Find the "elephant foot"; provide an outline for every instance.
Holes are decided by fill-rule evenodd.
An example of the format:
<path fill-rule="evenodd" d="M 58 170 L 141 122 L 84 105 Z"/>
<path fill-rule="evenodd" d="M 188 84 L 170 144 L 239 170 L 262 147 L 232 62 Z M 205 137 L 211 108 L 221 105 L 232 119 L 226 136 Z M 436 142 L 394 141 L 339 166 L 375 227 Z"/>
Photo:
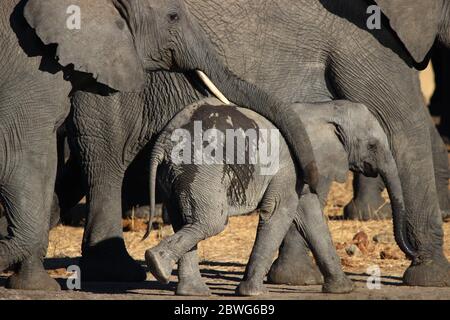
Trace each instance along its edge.
<path fill-rule="evenodd" d="M 337 278 L 331 277 L 330 277 L 326 279 L 322 287 L 322 292 L 325 293 L 331 293 L 336 294 L 349 293 L 353 291 L 354 290 L 354 286 L 352 281 L 345 275 L 345 274 Z"/>
<path fill-rule="evenodd" d="M 39 264 L 35 264 L 34 268 L 30 268 L 30 265 L 21 267 L 20 266 L 19 270 L 8 278 L 5 286 L 9 289 L 28 290 L 56 291 L 62 290 L 57 281 L 51 277 L 49 275 L 43 267 L 41 261 Z"/>
<path fill-rule="evenodd" d="M 119 239 L 122 241 L 116 241 L 107 245 L 103 245 L 103 244 L 83 250 L 83 255 L 80 261 L 81 277 L 82 281 L 91 282 L 141 282 L 146 280 L 146 272 L 144 268 L 127 253 L 123 239 Z"/>
<path fill-rule="evenodd" d="M 204 283 L 202 279 L 193 279 L 188 281 L 184 280 L 179 282 L 178 287 L 177 285 L 176 295 L 183 296 L 210 296 L 211 294 L 209 287 Z"/>
<path fill-rule="evenodd" d="M 146 251 L 145 256 L 146 262 L 150 270 L 150 271 L 157 280 L 162 283 L 165 284 L 169 283 L 171 274 L 173 269 L 176 262 L 175 260 L 169 257 L 167 251 L 163 250 L 157 246 L 153 248 Z"/>
<path fill-rule="evenodd" d="M 435 287 L 450 287 L 450 263 L 444 258 L 442 257 L 435 260 L 428 260 L 424 261 L 419 264 L 412 263 L 408 269 L 405 272 L 403 276 L 403 282 L 407 285 L 412 286 Z"/>
<path fill-rule="evenodd" d="M 354 199 L 344 207 L 344 219 L 349 220 L 359 220 L 363 221 L 374 220 L 388 219 L 392 217 L 392 210 L 390 204 L 385 202 L 382 197 L 375 199 L 366 199 L 364 200 Z"/>
<path fill-rule="evenodd" d="M 238 286 L 236 290 L 236 294 L 240 296 L 255 296 L 264 295 L 268 293 L 268 290 L 264 285 L 262 281 L 257 283 L 253 281 L 242 281 Z"/>
<path fill-rule="evenodd" d="M 323 279 L 321 274 L 318 268 L 311 260 L 308 255 L 306 262 L 304 259 L 299 263 L 290 263 L 284 259 L 277 259 L 273 264 L 268 274 L 268 282 L 274 284 L 283 284 L 303 286 L 308 285 L 318 285 L 323 283 Z"/>

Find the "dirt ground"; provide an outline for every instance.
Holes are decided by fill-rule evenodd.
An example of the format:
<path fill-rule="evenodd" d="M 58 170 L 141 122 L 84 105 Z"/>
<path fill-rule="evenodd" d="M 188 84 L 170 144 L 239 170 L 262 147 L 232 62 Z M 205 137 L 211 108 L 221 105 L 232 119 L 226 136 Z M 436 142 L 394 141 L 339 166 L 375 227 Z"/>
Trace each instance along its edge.
<path fill-rule="evenodd" d="M 367 222 L 347 222 L 339 219 L 344 206 L 352 197 L 351 178 L 344 184 L 335 184 L 330 194 L 325 212 L 329 218 L 329 226 L 345 271 L 355 283 L 356 289 L 353 293 L 345 295 L 322 295 L 320 286 L 301 287 L 268 285 L 270 291 L 268 295 L 260 298 L 269 299 L 450 299 L 450 288 L 426 288 L 406 287 L 401 285 L 401 276 L 409 263 L 393 241 L 392 221 L 383 220 Z M 241 217 L 231 217 L 227 229 L 221 234 L 200 243 L 199 248 L 202 275 L 214 294 L 208 299 L 235 299 L 234 291 L 243 274 L 254 240 L 258 218 L 255 214 Z M 169 285 L 159 285 L 150 273 L 146 282 L 133 284 L 101 284 L 97 283 L 83 284 L 82 291 L 65 290 L 57 293 L 37 292 L 28 292 L 4 289 L 3 285 L 8 274 L 0 275 L 0 299 L 179 299 L 174 294 L 176 283 L 175 272 Z M 66 278 L 70 275 L 66 270 L 67 266 L 77 264 L 77 260 L 80 255 L 80 246 L 83 229 L 58 225 L 51 233 L 46 265 L 51 275 L 58 279 L 64 289 L 66 285 Z M 169 226 L 159 226 L 146 241 L 141 241 L 145 227 L 145 221 L 124 221 L 125 228 L 130 231 L 125 233 L 126 244 L 131 255 L 144 264 L 143 259 L 145 250 L 157 244 L 159 240 L 173 232 Z M 433 90 L 432 72 L 429 70 L 421 74 L 425 98 L 428 99 Z M 379 268 L 381 277 L 381 288 L 370 290 L 367 285 L 371 272 L 375 268 Z M 444 224 L 445 240 L 445 254 L 450 260 L 450 221 Z"/>

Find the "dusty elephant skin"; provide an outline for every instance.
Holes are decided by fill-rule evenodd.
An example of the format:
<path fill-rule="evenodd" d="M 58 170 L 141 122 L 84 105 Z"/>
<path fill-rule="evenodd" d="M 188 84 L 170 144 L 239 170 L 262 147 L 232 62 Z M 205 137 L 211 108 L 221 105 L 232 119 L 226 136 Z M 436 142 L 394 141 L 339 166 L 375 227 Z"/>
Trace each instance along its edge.
<path fill-rule="evenodd" d="M 166 238 L 156 247 L 146 252 L 146 260 L 153 275 L 161 282 L 168 283 L 174 264 L 180 260 L 180 282 L 176 292 L 181 295 L 205 295 L 209 292 L 201 279 L 197 262 L 189 261 L 196 256 L 196 246 L 199 241 L 217 234 L 224 230 L 230 212 L 247 213 L 259 208 L 261 215 L 257 238 L 246 273 L 245 280 L 239 287 L 238 293 L 244 295 L 257 295 L 264 292 L 263 279 L 269 268 L 273 257 L 292 221 L 297 208 L 296 171 L 285 142 L 281 141 L 277 155 L 279 155 L 278 172 L 274 175 L 261 175 L 262 164 L 250 165 L 248 160 L 255 141 L 246 141 L 244 164 L 237 164 L 235 158 L 239 151 L 237 144 L 229 151 L 227 141 L 221 141 L 217 147 L 222 150 L 223 158 L 229 159 L 232 153 L 231 162 L 227 164 L 220 162 L 210 165 L 198 165 L 191 162 L 200 151 L 192 149 L 192 156 L 188 155 L 187 164 L 175 164 L 173 153 L 177 142 L 172 141 L 174 132 L 180 128 L 193 137 L 198 134 L 195 130 L 196 123 L 201 123 L 204 131 L 214 128 L 225 134 L 226 130 L 240 128 L 247 132 L 253 129 L 260 134 L 262 129 L 276 129 L 260 116 L 242 111 L 233 106 L 224 106 L 212 99 L 196 103 L 184 109 L 174 118 L 158 137 L 151 158 L 151 212 L 154 212 L 156 176 L 156 169 L 161 163 L 161 187 L 166 193 L 169 214 L 176 234 Z M 338 266 L 340 273 L 337 278 L 346 277 Z M 190 146 L 193 141 L 187 140 L 186 144 Z M 256 149 L 262 148 L 257 145 Z"/>
<path fill-rule="evenodd" d="M 383 181 L 379 178 L 366 177 L 360 174 L 355 174 L 353 182 L 354 197 L 351 202 L 346 205 L 344 209 L 344 218 L 351 220 L 359 220 L 384 219 L 392 217 L 392 212 L 390 207 L 382 198 L 381 193 L 385 187 Z M 448 160 L 447 149 L 440 136 L 436 128 L 430 118 L 429 125 L 433 154 L 439 164 L 434 167 L 439 207 L 442 214 L 442 218 L 445 219 L 450 215 L 450 206 L 448 184 L 450 174 L 448 166 Z"/>
<path fill-rule="evenodd" d="M 448 171 L 448 160 L 440 139 L 430 141 L 430 119 L 426 112 L 420 90 L 417 74 L 413 69 L 426 65 L 426 55 L 437 35 L 448 44 L 450 14 L 448 1 L 435 1 L 430 5 L 422 1 L 381 1 L 389 7 L 383 9 L 390 20 L 383 19 L 381 30 L 367 30 L 367 1 L 313 0 L 266 2 L 264 13 L 258 11 L 260 3 L 256 1 L 234 1 L 226 5 L 214 4 L 209 7 L 197 0 L 187 1 L 192 12 L 205 26 L 205 30 L 222 53 L 231 69 L 242 77 L 283 98 L 285 102 L 306 101 L 322 101 L 335 98 L 361 102 L 373 113 L 387 134 L 399 171 L 406 208 L 405 217 L 409 242 L 418 253 L 404 279 L 406 284 L 425 286 L 450 286 L 450 266 L 442 251 L 442 222 L 436 185 L 435 173 Z M 214 12 L 221 12 L 220 20 L 210 18 Z M 410 29 L 410 21 L 418 22 Z M 441 187 L 440 192 L 447 190 Z"/>
<path fill-rule="evenodd" d="M 431 100 L 430 110 L 432 114 L 442 114 L 441 123 L 438 128 L 440 133 L 448 140 L 448 105 L 449 101 L 447 88 L 448 82 L 449 64 L 445 61 L 449 59 L 448 47 L 450 36 L 448 28 L 449 24 L 449 6 L 448 1 L 436 1 L 432 3 L 415 1 L 411 2 L 404 0 L 392 2 L 387 0 L 376 1 L 387 16 L 392 27 L 406 46 L 417 63 L 423 60 L 422 66 L 427 64 L 429 58 L 425 58 L 431 46 L 435 42 L 433 49 L 427 57 L 431 57 L 436 76 L 436 90 Z M 353 182 L 353 187 L 355 191 L 354 199 L 345 207 L 344 215 L 346 219 L 359 220 L 364 220 L 389 218 L 391 214 L 390 207 L 385 204 L 381 196 L 384 186 L 380 179 L 368 178 L 357 174 Z M 448 164 L 447 150 L 433 123 L 430 123 L 430 131 L 435 167 L 436 185 L 438 194 L 439 204 L 444 219 L 450 214 L 450 203 L 448 191 L 448 180 L 450 176 Z M 405 21 L 415 21 L 415 25 L 411 28 L 410 24 Z M 429 18 L 423 19 L 425 13 Z M 437 42 L 434 41 L 438 32 Z M 408 10 L 407 15 L 402 14 Z M 420 36 L 416 33 L 420 30 Z"/>
<path fill-rule="evenodd" d="M 445 73 L 445 64 L 441 63 L 442 59 L 439 55 L 450 45 L 450 3 L 444 0 L 428 2 L 401 0 L 397 1 L 381 0 L 376 0 L 372 2 L 378 4 L 388 19 L 388 23 L 405 46 L 413 61 L 412 65 L 417 62 L 420 68 L 426 66 L 431 55 L 434 64 L 438 67 L 438 89 L 434 98 L 434 103 L 438 105 L 440 99 L 445 97 L 439 87 L 439 82 L 442 78 L 439 73 Z M 383 189 L 383 185 L 380 179 L 366 178 L 357 174 L 354 180 L 355 197 L 345 208 L 345 218 L 350 219 L 368 220 L 375 218 L 385 218 L 390 216 L 389 207 L 384 205 L 380 194 Z M 447 150 L 433 123 L 428 120 L 435 170 L 435 179 L 439 203 L 443 218 L 447 217 L 450 211 L 450 203 L 448 191 L 448 181 L 450 174 L 448 166 Z M 432 54 L 428 54 L 434 42 L 439 49 L 435 48 Z M 414 26 L 409 22 L 415 21 Z M 411 62 L 406 61 L 411 66 Z"/>
<path fill-rule="evenodd" d="M 43 289 L 58 289 L 56 284 L 49 276 L 39 280 L 34 279 L 44 273 L 41 262 L 45 253 L 48 240 L 49 214 L 52 201 L 56 170 L 56 130 L 69 112 L 69 98 L 74 92 L 81 90 L 109 96 L 116 90 L 129 91 L 140 91 L 145 85 L 145 72 L 175 68 L 179 70 L 203 70 L 215 80 L 223 78 L 222 89 L 232 97 L 234 91 L 236 100 L 248 106 L 257 105 L 260 112 L 279 125 L 282 131 L 296 133 L 304 137 L 291 145 L 298 156 L 299 168 L 305 168 L 305 175 L 314 178 L 315 167 L 310 145 L 301 122 L 289 123 L 278 111 L 282 104 L 250 84 L 235 77 L 229 70 L 219 66 L 207 41 L 199 36 L 198 27 L 191 23 L 182 2 L 178 1 L 78 0 L 4 0 L 0 8 L 1 56 L 0 65 L 1 77 L 0 106 L 3 117 L 0 126 L 5 138 L 1 145 L 3 166 L 1 172 L 2 194 L 9 219 L 9 238 L 0 242 L 0 267 L 4 269 L 13 264 L 22 262 L 8 286 L 26 289 L 36 289 L 32 283 Z M 107 241 L 102 243 L 104 233 L 109 235 L 114 232 L 116 227 L 96 233 L 91 223 L 100 219 L 93 214 L 89 216 L 84 245 L 82 265 L 86 280 L 90 277 L 105 280 L 139 281 L 145 279 L 145 271 L 127 254 L 122 237 L 106 237 Z M 82 16 L 81 27 L 68 26 L 68 6 L 79 8 Z M 163 39 L 155 36 L 155 22 L 166 32 Z M 190 44 L 196 49 L 201 47 L 201 55 L 194 56 Z M 174 45 L 183 42 L 184 47 L 176 51 Z M 301 149 L 310 151 L 301 156 Z M 211 65 L 217 65 L 215 69 L 207 69 Z M 245 90 L 236 90 L 237 85 Z"/>
<path fill-rule="evenodd" d="M 144 62 L 139 58 L 135 44 L 141 40 L 131 34 L 122 18 L 110 1 L 99 1 L 87 9 L 85 1 L 34 1 L 4 0 L 0 7 L 0 46 L 2 50 L 0 56 L 0 106 L 1 118 L 0 129 L 4 138 L 0 144 L 2 197 L 9 219 L 9 236 L 0 242 L 0 266 L 2 270 L 14 264 L 17 272 L 9 279 L 7 286 L 12 288 L 57 290 L 60 286 L 43 270 L 42 261 L 46 252 L 48 241 L 49 216 L 52 202 L 57 162 L 56 155 L 56 130 L 68 114 L 70 105 L 69 96 L 71 92 L 82 87 L 84 83 L 92 82 L 89 75 L 76 72 L 71 64 L 75 64 L 75 69 L 95 73 L 100 83 L 92 85 L 93 90 L 111 91 L 105 84 L 115 89 L 138 90 L 143 84 Z M 67 8 L 71 4 L 79 4 L 85 11 L 84 21 L 89 26 L 71 37 L 71 30 L 64 28 Z M 115 51 L 111 53 L 111 38 L 115 38 Z M 120 29 L 117 23 L 122 21 L 124 26 Z M 88 50 L 94 50 L 97 55 L 92 55 Z M 95 34 L 88 31 L 96 29 Z M 97 18 L 92 20 L 92 14 Z"/>
<path fill-rule="evenodd" d="M 210 39 L 229 68 L 240 77 L 279 97 L 286 103 L 304 102 L 320 102 L 335 99 L 358 101 L 364 104 L 377 119 L 385 131 L 397 163 L 404 196 L 407 239 L 416 252 L 413 266 L 405 278 L 406 284 L 426 286 L 448 286 L 450 281 L 449 264 L 442 252 L 442 224 L 437 193 L 444 188 L 436 188 L 436 181 L 442 181 L 440 176 L 435 178 L 435 173 L 448 171 L 448 160 L 444 164 L 441 140 L 430 142 L 430 121 L 425 109 L 415 68 L 420 68 L 425 57 L 412 56 L 413 47 L 422 43 L 421 32 L 413 32 L 416 38 L 410 38 L 406 47 L 385 18 L 381 30 L 370 31 L 366 29 L 367 5 L 365 1 L 320 0 L 280 1 L 265 1 L 262 7 L 260 1 L 235 0 L 222 3 L 203 0 L 189 0 L 187 4 L 191 12 Z M 96 196 L 91 198 L 91 210 L 99 212 L 98 227 L 102 239 L 118 237 L 120 222 L 120 210 L 115 209 L 121 204 L 105 196 L 112 194 L 119 198 L 123 174 L 131 162 L 162 127 L 149 120 L 155 100 L 164 101 L 153 95 L 173 93 L 186 105 L 196 100 L 195 94 L 179 83 L 159 90 L 147 89 L 139 93 L 105 98 L 86 95 L 77 98 L 74 117 L 75 124 L 93 119 L 87 126 L 76 125 L 76 131 L 83 136 L 81 162 L 85 164 L 85 173 L 89 178 L 91 194 L 95 190 Z M 414 19 L 425 25 L 430 16 L 439 23 L 441 37 L 446 31 L 447 7 L 438 14 L 420 1 L 408 1 L 410 17 L 402 17 L 403 24 Z M 305 264 L 305 250 L 301 250 L 284 262 L 282 270 L 294 270 L 296 265 Z M 159 78 L 148 79 L 150 85 L 160 82 L 166 85 L 175 75 L 165 75 Z M 294 279 L 286 275 L 279 278 L 300 284 L 309 282 L 312 277 Z M 107 138 L 97 143 L 98 134 L 90 133 L 88 128 L 98 128 Z M 123 129 L 113 133 L 108 127 L 117 122 L 122 123 Z M 136 113 L 118 114 L 119 105 Z M 90 112 L 90 106 L 95 106 L 99 113 Z M 109 157 L 106 165 L 98 166 L 103 160 Z M 438 31 L 427 37 L 436 38 Z M 177 99 L 169 98 L 169 106 Z M 247 105 L 231 98 L 238 105 Z M 226 95 L 233 94 L 233 90 L 227 90 Z M 436 1 L 439 7 L 444 1 Z M 84 112 L 76 111 L 80 107 Z M 94 218 L 92 226 L 97 224 Z"/>
<path fill-rule="evenodd" d="M 278 259 L 282 260 L 291 253 L 283 247 L 296 244 L 288 243 L 300 232 L 302 237 L 306 239 L 324 276 L 323 292 L 340 293 L 351 291 L 353 286 L 343 272 L 322 211 L 332 181 L 344 182 L 348 169 L 370 176 L 381 175 L 388 186 L 397 226 L 396 238 L 401 248 L 411 257 L 414 253 L 405 235 L 403 196 L 397 169 L 384 131 L 365 106 L 343 101 L 314 104 L 297 104 L 292 107 L 302 116 L 313 147 L 319 170 L 325 177 L 319 186 L 319 195 L 312 194 L 306 185 L 297 203 L 296 182 L 291 180 L 296 171 L 285 143 L 281 141 L 278 171 L 272 175 L 259 175 L 262 163 L 253 164 L 249 163 L 251 142 L 246 150 L 246 163 L 241 165 L 230 164 L 224 160 L 210 164 L 181 163 L 175 158 L 180 142 L 174 135 L 182 128 L 191 138 L 196 134 L 195 123 L 200 121 L 204 132 L 213 129 L 225 133 L 227 129 L 240 128 L 246 131 L 255 127 L 258 131 L 276 129 L 267 120 L 252 112 L 234 107 L 216 105 L 212 100 L 205 100 L 187 107 L 174 118 L 158 137 L 152 152 L 150 169 L 151 195 L 151 214 L 155 209 L 156 172 L 159 165 L 161 170 L 158 176 L 160 186 L 166 193 L 166 201 L 171 209 L 169 213 L 176 233 L 146 252 L 146 260 L 153 275 L 162 282 L 167 282 L 175 262 L 179 264 L 179 280 L 177 295 L 200 295 L 208 293 L 201 279 L 197 260 L 195 260 L 197 243 L 201 240 L 217 234 L 225 228 L 230 213 L 247 213 L 257 209 L 261 212 L 257 236 L 244 278 L 236 291 L 242 295 L 257 295 L 265 292 L 263 281 L 278 247 L 287 232 L 295 234 L 287 236 Z M 228 150 L 228 135 L 224 140 L 220 140 L 218 148 L 224 150 L 218 154 L 235 154 L 236 150 Z M 266 138 L 266 142 L 259 142 L 258 148 L 262 148 L 261 143 L 268 143 L 270 148 L 276 148 L 272 140 Z M 277 277 L 276 269 L 281 263 L 276 261 L 271 272 Z M 195 148 L 195 142 L 187 140 L 183 143 Z M 296 227 L 289 228 L 294 217 Z M 195 156 L 188 156 L 188 161 L 194 160 Z"/>
<path fill-rule="evenodd" d="M 153 135 L 158 132 L 158 126 L 166 124 L 173 106 L 180 107 L 191 103 L 205 88 L 183 89 L 191 84 L 184 80 L 172 85 L 177 76 L 162 72 L 158 74 L 146 74 L 146 86 L 144 91 L 122 95 L 118 94 L 103 98 L 104 102 L 108 104 L 105 109 L 93 100 L 103 101 L 100 97 L 80 94 L 74 98 L 72 131 L 74 132 L 71 144 L 77 153 L 85 175 L 85 184 L 89 186 L 88 195 L 88 206 L 89 210 L 83 242 L 83 256 L 80 262 L 84 280 L 110 281 L 119 280 L 140 272 L 131 267 L 137 263 L 123 257 L 128 257 L 123 241 L 120 214 L 121 189 L 124 173 L 137 154 L 142 151 Z M 161 0 L 143 1 L 121 2 L 120 10 L 123 16 L 133 16 L 133 8 L 146 8 L 136 16 L 153 24 L 142 28 L 136 27 L 135 32 L 141 35 L 152 35 L 151 42 L 143 47 L 150 49 L 150 54 L 145 56 L 144 61 L 159 70 L 182 72 L 200 70 L 207 75 L 229 99 L 253 109 L 270 119 L 283 133 L 297 160 L 299 169 L 312 186 L 317 184 L 317 172 L 310 143 L 300 118 L 292 119 L 285 113 L 279 111 L 290 107 L 253 85 L 237 77 L 226 68 L 218 58 L 213 47 L 194 19 L 192 19 L 183 2 L 178 0 L 165 1 Z M 157 112 L 143 106 L 154 103 L 152 95 L 160 96 L 168 109 L 161 109 Z M 168 97 L 168 88 L 177 87 L 181 95 L 177 97 Z M 134 105 L 144 113 L 136 114 L 132 112 Z M 96 110 L 89 110 L 85 108 L 91 101 Z M 172 103 L 173 98 L 186 103 L 176 104 Z M 120 151 L 115 151 L 126 143 L 126 147 Z M 93 124 L 93 119 L 101 119 Z M 191 72 L 190 77 L 196 74 Z M 100 114 L 106 110 L 106 114 Z"/>

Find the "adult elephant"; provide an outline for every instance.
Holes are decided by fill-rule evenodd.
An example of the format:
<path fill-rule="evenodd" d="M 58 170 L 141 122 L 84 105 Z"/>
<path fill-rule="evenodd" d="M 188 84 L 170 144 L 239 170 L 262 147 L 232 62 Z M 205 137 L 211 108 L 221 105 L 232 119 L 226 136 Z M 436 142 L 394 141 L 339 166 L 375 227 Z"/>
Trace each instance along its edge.
<path fill-rule="evenodd" d="M 279 112 L 281 104 L 253 86 L 237 78 L 224 68 L 206 69 L 204 60 L 214 64 L 215 57 L 206 40 L 189 21 L 188 16 L 181 15 L 183 7 L 178 1 L 110 0 L 3 0 L 0 7 L 0 123 L 1 139 L 0 145 L 0 166 L 1 195 L 7 212 L 8 224 L 8 236 L 0 242 L 0 269 L 4 270 L 11 265 L 19 264 L 16 274 L 9 278 L 8 286 L 23 289 L 59 289 L 58 285 L 45 271 L 42 264 L 47 249 L 50 208 L 52 203 L 57 165 L 56 146 L 56 130 L 68 114 L 71 94 L 79 89 L 107 95 L 117 90 L 130 91 L 142 89 L 145 83 L 145 71 L 173 68 L 193 70 L 202 69 L 214 79 L 224 79 L 218 85 L 240 104 L 258 107 L 257 112 L 262 113 L 282 128 L 289 140 L 290 134 L 305 137 L 292 143 L 292 149 L 300 161 L 300 168 L 305 168 L 306 177 L 317 177 L 310 144 L 300 120 L 288 119 Z M 161 39 L 155 38 L 151 24 L 158 19 L 169 29 L 186 35 L 184 51 L 177 51 L 167 45 L 161 52 Z M 202 55 L 193 54 L 200 46 Z"/>
<path fill-rule="evenodd" d="M 450 266 L 442 251 L 443 235 L 434 168 L 448 168 L 448 160 L 441 141 L 430 143 L 431 124 L 423 102 L 416 70 L 428 63 L 428 52 L 438 36 L 445 44 L 450 44 L 450 3 L 446 1 L 425 2 L 417 0 L 401 0 L 397 1 L 381 0 L 377 2 L 385 14 L 381 20 L 381 29 L 368 30 L 369 6 L 375 3 L 370 1 L 321 0 L 279 1 L 233 1 L 226 4 L 195 0 L 187 0 L 193 13 L 201 22 L 209 36 L 222 53 L 230 68 L 242 77 L 283 98 L 285 102 L 304 101 L 322 101 L 337 98 L 361 102 L 367 105 L 383 126 L 388 135 L 399 170 L 406 203 L 407 237 L 417 253 L 404 276 L 405 283 L 411 285 L 436 286 L 450 285 Z"/>
<path fill-rule="evenodd" d="M 374 3 L 366 1 L 326 0 L 273 1 L 265 0 L 232 0 L 225 2 L 206 0 L 187 0 L 188 7 L 214 44 L 226 65 L 243 79 L 254 83 L 288 103 L 300 101 L 321 102 L 338 98 L 364 103 L 377 118 L 387 133 L 399 170 L 406 206 L 405 227 L 407 240 L 414 251 L 414 259 L 404 275 L 404 282 L 409 285 L 434 286 L 448 286 L 450 282 L 450 267 L 442 251 L 443 235 L 434 168 L 447 168 L 448 164 L 442 161 L 442 149 L 431 143 L 429 119 L 424 106 L 416 70 L 426 64 L 428 50 L 439 33 L 445 39 L 447 31 L 446 20 L 450 17 L 448 2 L 438 1 L 426 5 L 418 0 L 401 0 L 396 2 L 403 10 L 403 15 L 398 14 L 387 2 L 380 1 L 387 15 L 392 18 L 391 23 L 383 16 L 381 29 L 367 30 L 368 6 Z M 78 133 L 75 142 L 82 151 L 81 156 L 90 185 L 90 222 L 85 237 L 87 243 L 104 242 L 113 239 L 121 239 L 120 226 L 120 210 L 111 198 L 112 193 L 119 196 L 123 173 L 128 164 L 149 140 L 148 131 L 154 132 L 161 124 L 142 117 L 151 113 L 155 91 L 145 90 L 141 94 L 117 96 L 110 100 L 83 93 L 76 98 L 73 129 Z M 294 244 L 302 240 L 295 234 L 285 240 L 278 260 L 272 268 L 271 277 L 276 282 L 303 283 L 311 274 L 311 263 L 304 247 Z M 78 119 L 87 119 L 93 115 L 79 110 L 91 110 L 90 105 L 114 106 L 115 110 L 124 104 L 129 107 L 133 105 L 138 115 L 126 114 L 109 114 L 110 121 L 126 122 L 121 132 L 112 132 L 105 121 L 97 132 L 117 137 L 94 152 L 91 147 L 98 135 L 85 136 L 87 128 L 77 124 Z M 167 95 L 171 92 L 165 84 L 172 76 L 166 75 L 161 78 L 149 78 L 148 86 L 160 82 L 159 94 Z M 187 92 L 178 98 L 184 103 L 197 97 L 187 88 L 183 79 L 174 92 Z M 106 166 L 98 159 L 119 151 L 120 158 L 110 166 Z M 141 126 L 128 127 L 135 116 L 140 119 Z M 97 129 L 99 121 L 92 120 L 91 125 Z M 414 25 L 408 27 L 409 21 L 415 21 Z M 433 21 L 428 27 L 430 16 Z M 234 92 L 227 90 L 226 95 Z"/>
<path fill-rule="evenodd" d="M 79 69 L 96 74 L 99 87 L 110 85 L 113 89 L 128 90 L 141 88 L 143 80 L 143 61 L 139 58 L 135 44 L 142 40 L 133 37 L 124 20 L 109 1 L 98 1 L 86 8 L 86 2 L 69 2 L 79 3 L 84 11 L 85 29 L 73 31 L 66 27 L 66 13 L 69 1 L 63 2 L 4 0 L 0 7 L 0 108 L 0 126 L 3 138 L 0 144 L 1 164 L 1 193 L 8 217 L 8 237 L 0 241 L 0 269 L 3 270 L 13 264 L 19 264 L 16 274 L 9 278 L 8 286 L 15 288 L 40 289 L 58 289 L 58 284 L 48 276 L 43 267 L 42 260 L 46 253 L 48 238 L 49 214 L 53 196 L 53 189 L 56 170 L 56 129 L 68 114 L 70 105 L 69 95 L 88 75 L 75 73 L 72 63 Z M 38 34 L 45 35 L 43 44 L 27 22 L 26 17 L 31 26 L 38 28 Z M 113 41 L 120 45 L 111 51 Z M 44 45 L 59 42 L 58 50 L 52 45 Z M 96 34 L 85 31 L 96 28 Z M 119 28 L 118 21 L 123 21 L 123 27 Z M 93 46 L 87 48 L 86 42 Z"/>

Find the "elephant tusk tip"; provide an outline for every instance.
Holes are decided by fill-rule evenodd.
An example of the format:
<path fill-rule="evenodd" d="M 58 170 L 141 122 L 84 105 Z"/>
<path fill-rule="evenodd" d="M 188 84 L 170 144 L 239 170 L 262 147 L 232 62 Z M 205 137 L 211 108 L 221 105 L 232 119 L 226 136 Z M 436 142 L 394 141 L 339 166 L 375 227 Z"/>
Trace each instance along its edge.
<path fill-rule="evenodd" d="M 197 74 L 206 86 L 216 98 L 220 100 L 223 103 L 227 105 L 231 105 L 231 103 L 225 96 L 209 78 L 204 72 L 200 70 L 196 70 Z"/>

